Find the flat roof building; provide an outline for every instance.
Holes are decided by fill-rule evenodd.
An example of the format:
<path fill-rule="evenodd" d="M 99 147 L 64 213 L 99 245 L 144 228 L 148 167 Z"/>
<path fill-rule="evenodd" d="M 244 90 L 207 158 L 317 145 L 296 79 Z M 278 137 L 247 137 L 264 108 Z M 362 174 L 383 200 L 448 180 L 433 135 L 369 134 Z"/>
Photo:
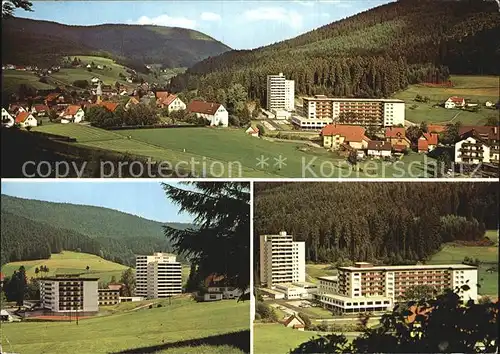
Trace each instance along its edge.
<path fill-rule="evenodd" d="M 39 279 L 40 289 L 40 299 L 42 307 L 53 312 L 69 313 L 70 312 L 97 312 L 99 303 L 98 300 L 98 282 L 99 278 L 88 278 L 71 275 L 58 275 L 60 276 L 47 277 Z"/>
<path fill-rule="evenodd" d="M 293 111 L 295 104 L 295 96 L 294 98 L 295 85 L 293 80 L 287 80 L 282 72 L 277 75 L 267 75 L 267 109 L 270 111 L 274 109 L 277 110 Z"/>
<path fill-rule="evenodd" d="M 262 285 L 272 288 L 277 284 L 295 283 L 300 282 L 305 282 L 305 242 L 301 242 L 293 241 L 293 237 L 284 231 L 276 235 L 260 235 L 260 278 Z"/>
<path fill-rule="evenodd" d="M 181 263 L 176 261 L 176 255 L 168 253 L 155 253 L 152 255 L 136 255 L 136 288 L 135 295 L 148 298 L 163 298 L 168 297 L 182 293 L 182 282 Z"/>
<path fill-rule="evenodd" d="M 317 95 L 313 97 L 303 97 L 303 107 L 302 111 L 305 118 L 310 120 L 315 124 L 309 125 L 310 129 L 317 126 L 321 125 L 324 120 L 328 124 L 335 122 L 338 124 L 351 124 L 367 126 L 371 125 L 378 126 L 388 127 L 400 125 L 404 125 L 405 119 L 405 101 L 394 99 L 375 99 L 353 98 L 334 98 L 323 95 Z M 300 124 L 301 127 L 308 127 L 307 120 L 296 120 L 293 124 Z"/>
<path fill-rule="evenodd" d="M 120 291 L 115 289 L 98 289 L 98 294 L 99 306 L 107 306 L 116 305 L 120 303 Z"/>
<path fill-rule="evenodd" d="M 471 299 L 477 301 L 477 267 L 462 264 L 440 265 L 413 265 L 391 266 L 377 266 L 364 262 L 357 262 L 353 267 L 338 267 L 338 277 L 320 277 L 317 298 L 325 307 L 336 312 L 349 312 L 382 311 L 390 310 L 394 305 L 404 294 L 406 290 L 417 285 L 431 285 L 439 291 L 449 288 L 453 289 L 469 283 L 470 289 L 460 295 L 466 300 Z"/>

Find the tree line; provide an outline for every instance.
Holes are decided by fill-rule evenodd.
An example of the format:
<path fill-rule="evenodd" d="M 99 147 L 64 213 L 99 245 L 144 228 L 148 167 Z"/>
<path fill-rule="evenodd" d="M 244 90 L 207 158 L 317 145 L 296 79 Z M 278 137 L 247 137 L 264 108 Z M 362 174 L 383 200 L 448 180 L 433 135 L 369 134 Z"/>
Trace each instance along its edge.
<path fill-rule="evenodd" d="M 473 241 L 484 237 L 485 229 L 498 229 L 498 196 L 497 185 L 493 183 L 354 183 L 278 183 L 255 184 L 255 237 L 264 234 L 274 234 L 284 230 L 293 235 L 295 240 L 306 241 L 306 260 L 313 262 L 339 262 L 368 261 L 389 264 L 406 264 L 423 261 L 438 250 L 442 243 L 456 240 Z"/>
<path fill-rule="evenodd" d="M 343 20 L 338 21 L 291 39 L 253 50 L 230 51 L 204 60 L 196 64 L 185 72 L 171 79 L 171 90 L 176 91 L 202 89 L 210 85 L 215 91 L 239 83 L 247 90 L 249 99 L 264 102 L 266 90 L 267 75 L 283 72 L 288 79 L 295 80 L 297 94 L 305 95 L 320 94 L 348 97 L 386 97 L 410 84 L 423 82 L 436 83 L 448 82 L 450 72 L 468 74 L 498 74 L 498 53 L 494 51 L 500 46 L 500 40 L 495 34 L 500 26 L 500 19 L 495 4 L 482 1 L 461 1 L 451 2 L 429 1 L 399 1 L 378 7 Z"/>

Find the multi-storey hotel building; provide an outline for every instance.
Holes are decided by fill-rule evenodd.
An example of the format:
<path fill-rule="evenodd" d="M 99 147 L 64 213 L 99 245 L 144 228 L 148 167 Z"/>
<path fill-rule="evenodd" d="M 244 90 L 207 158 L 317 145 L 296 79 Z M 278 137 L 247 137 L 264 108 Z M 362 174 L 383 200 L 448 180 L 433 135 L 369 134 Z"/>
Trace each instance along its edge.
<path fill-rule="evenodd" d="M 182 293 L 182 286 L 181 263 L 176 261 L 176 256 L 168 253 L 155 253 L 151 256 L 145 255 L 136 255 L 136 295 L 148 298 L 163 298 Z"/>
<path fill-rule="evenodd" d="M 289 235 L 285 232 L 281 232 L 277 235 L 264 235 L 260 236 L 260 274 L 261 284 L 271 288 L 277 284 L 298 283 L 305 282 L 305 243 L 293 241 L 293 236 Z"/>
<path fill-rule="evenodd" d="M 319 129 L 326 125 L 334 122 L 338 124 L 353 124 L 366 126 L 373 125 L 388 127 L 400 125 L 404 125 L 405 117 L 405 105 L 404 101 L 395 99 L 371 99 L 349 98 L 333 98 L 322 95 L 316 95 L 315 97 L 303 97 L 303 107 L 302 112 L 305 118 L 297 118 L 291 121 L 302 128 Z"/>
<path fill-rule="evenodd" d="M 277 75 L 267 75 L 267 109 L 271 111 L 272 110 L 276 110 L 293 111 L 295 106 L 294 101 L 294 96 L 295 86 L 293 80 L 287 80 L 282 72 Z"/>
<path fill-rule="evenodd" d="M 376 311 L 384 311 L 392 309 L 395 303 L 404 293 L 406 289 L 418 285 L 429 285 L 435 287 L 439 291 L 449 288 L 454 289 L 468 283 L 470 289 L 460 295 L 465 299 L 477 300 L 477 267 L 466 265 L 421 265 L 399 266 L 374 266 L 370 263 L 358 262 L 352 267 L 338 267 L 338 277 L 320 277 L 317 299 L 327 308 L 337 313 Z"/>
<path fill-rule="evenodd" d="M 478 127 L 463 127 L 459 130 L 463 132 L 460 136 L 460 140 L 455 145 L 455 163 L 468 164 L 493 163 L 498 164 L 500 160 L 500 133 L 498 127 L 480 126 Z"/>
<path fill-rule="evenodd" d="M 120 291 L 115 289 L 98 289 L 98 294 L 99 306 L 106 306 L 115 305 L 120 303 Z"/>
<path fill-rule="evenodd" d="M 39 282 L 40 286 L 40 298 L 42 307 L 53 312 L 69 313 L 72 312 L 98 312 L 98 278 L 85 278 L 72 275 L 64 276 L 60 276 L 41 278 Z"/>

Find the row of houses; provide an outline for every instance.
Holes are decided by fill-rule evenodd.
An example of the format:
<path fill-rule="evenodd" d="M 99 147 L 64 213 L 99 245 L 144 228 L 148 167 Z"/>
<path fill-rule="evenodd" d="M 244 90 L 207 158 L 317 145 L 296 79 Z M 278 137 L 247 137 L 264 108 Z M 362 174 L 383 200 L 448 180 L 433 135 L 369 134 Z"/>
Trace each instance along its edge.
<path fill-rule="evenodd" d="M 468 103 L 465 98 L 457 96 L 450 96 L 444 103 L 444 107 L 447 109 L 463 108 L 470 107 L 476 107 L 479 105 L 476 103 Z M 495 107 L 495 103 L 486 100 L 485 105 L 488 108 L 493 108 Z"/>

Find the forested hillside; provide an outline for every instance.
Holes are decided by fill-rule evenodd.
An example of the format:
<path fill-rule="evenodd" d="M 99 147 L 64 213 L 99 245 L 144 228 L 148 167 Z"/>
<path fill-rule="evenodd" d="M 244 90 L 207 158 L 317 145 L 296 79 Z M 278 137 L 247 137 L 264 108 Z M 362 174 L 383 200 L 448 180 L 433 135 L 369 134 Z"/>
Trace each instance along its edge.
<path fill-rule="evenodd" d="M 174 223 L 162 223 L 109 209 L 98 207 L 49 202 L 17 198 L 2 194 L 1 200 L 2 224 L 1 228 L 2 248 L 2 264 L 12 261 L 34 259 L 47 258 L 50 253 L 57 253 L 63 250 L 78 250 L 97 255 L 115 262 L 128 265 L 133 265 L 135 261 L 135 254 L 148 254 L 158 251 L 168 251 L 172 249 L 169 242 L 163 234 L 163 225 L 168 225 L 181 230 L 191 226 L 190 224 Z"/>
<path fill-rule="evenodd" d="M 215 56 L 231 49 L 222 43 L 198 31 L 174 27 L 110 24 L 94 26 L 69 26 L 53 22 L 16 18 L 2 19 L 2 45 L 10 50 L 2 51 L 2 63 L 42 65 L 47 64 L 53 65 L 59 57 L 71 55 L 94 55 L 109 56 L 130 67 L 144 66 L 144 64 L 160 64 L 168 68 L 187 67 L 210 56 Z"/>
<path fill-rule="evenodd" d="M 306 242 L 306 259 L 315 262 L 369 261 L 378 263 L 399 264 L 423 260 L 437 251 L 442 243 L 457 240 L 473 241 L 483 238 L 485 229 L 498 229 L 498 183 L 256 183 L 255 188 L 255 237 L 264 234 L 273 234 L 284 230 L 293 235 L 294 239 Z"/>
<path fill-rule="evenodd" d="M 436 0 L 400 0 L 361 13 L 346 19 L 332 23 L 292 39 L 254 50 L 230 51 L 219 56 L 204 60 L 171 80 L 171 89 L 175 91 L 198 89 L 200 96 L 210 99 L 218 95 L 217 91 L 238 83 L 243 84 L 251 99 L 259 99 L 264 103 L 267 75 L 283 72 L 287 78 L 295 80 L 296 94 L 323 94 L 348 97 L 386 97 L 412 83 L 427 82 L 439 83 L 448 80 L 449 73 L 460 74 L 499 74 L 500 49 L 500 14 L 495 2 L 476 0 L 442 1 Z"/>

